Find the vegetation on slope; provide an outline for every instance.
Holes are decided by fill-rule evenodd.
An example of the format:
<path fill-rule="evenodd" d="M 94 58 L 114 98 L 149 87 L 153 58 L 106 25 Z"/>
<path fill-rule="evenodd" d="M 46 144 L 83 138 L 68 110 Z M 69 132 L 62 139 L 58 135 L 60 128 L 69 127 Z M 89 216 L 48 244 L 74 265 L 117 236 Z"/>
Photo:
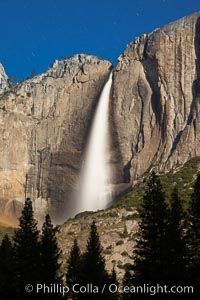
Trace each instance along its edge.
<path fill-rule="evenodd" d="M 160 173 L 159 175 L 167 200 L 169 200 L 171 194 L 175 186 L 177 186 L 180 196 L 183 200 L 184 204 L 184 208 L 187 208 L 188 204 L 193 188 L 194 182 L 196 178 L 197 174 L 200 170 L 200 157 L 195 157 L 187 162 L 182 166 L 177 166 L 172 169 L 166 173 Z M 131 191 L 117 200 L 117 202 L 113 204 L 113 207 L 117 207 L 119 208 L 123 207 L 127 209 L 132 209 L 133 207 L 138 208 L 140 207 L 142 197 L 144 192 L 145 182 L 145 175 L 139 183 L 134 186 Z"/>

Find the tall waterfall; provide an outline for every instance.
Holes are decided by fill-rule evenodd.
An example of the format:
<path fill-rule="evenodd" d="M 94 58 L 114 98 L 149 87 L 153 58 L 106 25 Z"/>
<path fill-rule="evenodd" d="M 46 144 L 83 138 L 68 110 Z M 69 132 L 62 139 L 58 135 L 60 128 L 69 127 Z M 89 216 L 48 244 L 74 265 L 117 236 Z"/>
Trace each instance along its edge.
<path fill-rule="evenodd" d="M 92 125 L 88 144 L 86 150 L 85 160 L 83 166 L 80 178 L 80 187 L 77 211 L 79 212 L 84 211 L 94 211 L 105 208 L 111 200 L 111 191 L 109 190 L 110 170 L 109 165 L 107 162 L 109 146 L 109 131 L 108 114 L 108 110 L 111 86 L 112 86 L 112 71 L 108 80 L 103 89 L 97 106 Z"/>

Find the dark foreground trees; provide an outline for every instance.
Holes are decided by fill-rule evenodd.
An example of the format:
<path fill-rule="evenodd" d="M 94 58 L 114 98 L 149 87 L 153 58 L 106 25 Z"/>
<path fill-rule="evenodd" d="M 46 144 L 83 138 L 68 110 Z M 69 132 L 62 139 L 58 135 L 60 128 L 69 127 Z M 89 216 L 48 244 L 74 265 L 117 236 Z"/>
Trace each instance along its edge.
<path fill-rule="evenodd" d="M 103 290 L 104 285 L 109 283 L 109 275 L 105 267 L 105 260 L 102 254 L 102 248 L 100 242 L 99 236 L 95 222 L 93 220 L 93 222 L 90 229 L 90 235 L 87 243 L 86 252 L 83 254 L 82 259 L 82 267 L 81 274 L 82 276 L 81 281 L 84 286 L 87 286 L 87 284 L 92 284 L 92 285 L 97 287 L 98 289 L 98 293 L 92 293 L 85 295 L 80 295 L 80 299 L 85 299 L 86 295 L 88 300 L 89 299 L 108 299 L 108 294 L 107 287 L 102 295 L 101 291 Z"/>
<path fill-rule="evenodd" d="M 13 275 L 12 262 L 12 257 L 13 253 L 12 244 L 8 236 L 9 235 L 5 235 L 2 241 L 2 243 L 0 247 L 0 299 L 12 299 L 15 295 L 13 287 L 12 289 L 12 284 L 14 279 Z"/>
<path fill-rule="evenodd" d="M 54 228 L 49 215 L 46 216 L 42 229 L 41 237 L 37 228 L 37 223 L 33 215 L 32 203 L 30 199 L 26 199 L 25 205 L 20 218 L 19 228 L 17 228 L 14 235 L 12 244 L 7 236 L 5 236 L 0 247 L 0 275 L 1 299 L 6 299 L 7 297 L 18 300 L 45 299 L 50 299 L 55 300 L 62 298 L 57 292 L 48 292 L 48 287 L 57 284 L 62 287 L 61 283 L 59 257 L 60 257 L 60 251 L 58 246 Z M 75 239 L 68 261 L 68 268 L 66 276 L 66 283 L 71 290 L 76 283 L 78 291 L 82 285 L 88 290 L 84 293 L 70 293 L 68 296 L 74 299 L 95 299 L 112 300 L 117 299 L 117 294 L 108 293 L 108 287 L 110 283 L 118 284 L 114 269 L 110 276 L 106 270 L 104 258 L 102 254 L 102 249 L 95 222 L 93 222 L 90 229 L 90 233 L 87 244 L 86 250 L 82 255 Z M 45 284 L 47 288 L 38 293 L 36 291 L 37 284 Z M 105 284 L 105 291 L 101 293 Z M 87 289 L 90 284 L 90 291 Z"/>
<path fill-rule="evenodd" d="M 46 293 L 36 293 L 36 285 L 40 283 L 48 285 L 54 283 L 58 283 L 60 278 L 58 274 L 59 270 L 58 258 L 59 258 L 60 251 L 58 247 L 53 226 L 49 215 L 46 216 L 46 219 L 42 229 L 42 236 L 40 240 L 39 232 L 37 228 L 37 223 L 33 215 L 32 203 L 30 199 L 26 199 L 19 222 L 19 228 L 16 229 L 13 239 L 13 246 L 7 236 L 5 236 L 0 247 L 0 294 L 2 300 L 7 299 L 25 300 L 34 299 L 60 299 L 58 294 L 54 295 Z M 33 291 L 29 291 L 33 286 Z"/>
<path fill-rule="evenodd" d="M 126 273 L 124 277 L 124 285 L 142 286 L 146 284 L 154 286 L 158 285 L 162 286 L 166 285 L 169 289 L 173 286 L 186 285 L 189 283 L 188 279 L 186 253 L 186 240 L 184 232 L 184 216 L 181 199 L 178 194 L 178 190 L 175 188 L 171 196 L 169 207 L 167 206 L 161 183 L 159 179 L 153 171 L 148 180 L 145 193 L 143 197 L 142 206 L 140 213 L 140 220 L 136 247 L 134 251 L 134 263 Z M 175 295 L 164 293 L 159 293 L 153 297 L 156 299 L 184 299 L 185 295 L 176 293 Z M 149 294 L 137 293 L 135 294 L 133 299 L 148 299 Z M 124 294 L 124 299 L 132 299 L 133 296 L 129 294 Z"/>
<path fill-rule="evenodd" d="M 169 294 L 159 293 L 152 298 L 157 299 L 199 299 L 200 287 L 200 174 L 197 178 L 192 195 L 187 216 L 183 210 L 182 203 L 177 189 L 175 188 L 170 199 L 166 201 L 160 180 L 153 171 L 146 185 L 146 191 L 143 198 L 136 246 L 134 252 L 134 262 L 127 271 L 125 275 L 123 285 L 136 286 L 142 286 L 146 284 L 155 286 L 159 284 L 160 286 L 167 285 L 169 289 L 173 286 L 194 286 L 195 294 Z M 34 219 L 31 200 L 27 198 L 20 220 L 19 227 L 16 231 L 12 243 L 6 235 L 0 247 L 0 299 L 28 299 L 49 299 L 56 300 L 61 298 L 58 294 L 38 293 L 33 292 L 27 293 L 24 288 L 28 284 L 35 286 L 39 282 L 48 285 L 60 283 L 60 267 L 59 260 L 60 252 L 56 238 L 56 234 L 49 215 L 47 215 L 40 236 L 37 227 L 37 223 Z M 123 297 L 116 293 L 110 294 L 107 287 L 111 284 L 119 285 L 115 271 L 109 274 L 106 269 L 99 236 L 95 222 L 90 226 L 90 233 L 87 243 L 85 253 L 81 253 L 76 240 L 75 240 L 68 259 L 68 267 L 66 271 L 66 284 L 71 288 L 77 283 L 76 291 L 82 286 L 88 290 L 84 293 L 71 293 L 69 298 L 75 299 L 116 300 Z M 150 294 L 138 294 L 124 293 L 123 299 L 149 299 Z M 123 235 L 128 236 L 127 230 Z M 105 288 L 103 294 L 102 292 L 105 284 Z"/>
<path fill-rule="evenodd" d="M 78 299 L 78 297 L 72 290 L 74 285 L 77 284 L 81 284 L 82 265 L 82 258 L 80 250 L 76 239 L 75 238 L 74 243 L 71 249 L 70 255 L 68 261 L 68 265 L 66 277 L 66 282 L 71 291 L 70 294 L 73 300 L 74 299 Z"/>
<path fill-rule="evenodd" d="M 58 262 L 61 252 L 58 246 L 56 237 L 56 233 L 54 228 L 51 222 L 51 217 L 47 214 L 42 228 L 42 232 L 40 244 L 40 267 L 41 271 L 40 276 L 40 282 L 45 284 L 49 286 L 52 284 L 57 284 L 61 283 L 61 275 L 59 274 L 60 266 L 59 262 Z M 53 300 L 60 299 L 59 295 L 57 293 L 53 293 L 49 294 L 45 293 L 42 299 L 51 299 Z"/>
<path fill-rule="evenodd" d="M 25 287 L 28 283 L 35 287 L 39 281 L 40 277 L 40 253 L 39 236 L 39 232 L 37 228 L 37 223 L 33 216 L 32 201 L 28 198 L 25 203 L 20 219 L 19 228 L 15 232 L 14 238 L 13 255 L 13 270 L 15 278 L 14 286 L 16 291 L 16 299 L 34 299 L 36 296 L 35 292 L 29 293 L 25 292 Z"/>
<path fill-rule="evenodd" d="M 159 179 L 154 172 L 150 176 L 147 183 L 147 187 L 146 192 L 143 198 L 142 207 L 140 214 L 141 220 L 139 226 L 139 232 L 136 250 L 134 252 L 134 271 L 133 282 L 136 284 L 141 284 L 145 282 L 151 284 L 160 283 L 164 283 L 165 279 L 166 261 L 167 256 L 166 249 L 167 223 L 167 209 L 165 201 L 165 197 L 162 190 L 162 186 Z"/>
<path fill-rule="evenodd" d="M 200 293 L 200 173 L 197 177 L 194 187 L 194 190 L 191 196 L 191 200 L 189 208 L 188 227 L 187 235 L 188 257 L 188 270 L 189 274 L 190 282 L 194 287 L 195 295 L 195 299 L 199 299 Z"/>
<path fill-rule="evenodd" d="M 90 229 L 90 234 L 87 243 L 86 250 L 82 255 L 75 239 L 70 255 L 68 262 L 67 280 L 66 280 L 69 287 L 73 287 L 75 283 L 78 284 L 76 291 L 80 286 L 89 287 L 85 293 L 72 293 L 72 299 L 92 299 L 109 300 L 113 300 L 118 299 L 118 293 L 109 293 L 109 285 L 112 284 L 118 285 L 117 277 L 114 267 L 110 275 L 107 271 L 105 265 L 105 260 L 102 254 L 102 248 L 99 236 L 95 222 L 92 222 Z"/>
<path fill-rule="evenodd" d="M 108 274 L 105 268 L 105 261 L 102 255 L 102 249 L 99 238 L 96 225 L 94 221 L 91 226 L 89 239 L 88 239 L 86 251 L 83 256 L 83 269 L 87 270 L 84 275 L 82 280 L 86 283 L 92 283 L 95 285 L 102 287 L 105 282 L 106 282 L 108 278 Z"/>
<path fill-rule="evenodd" d="M 183 285 L 188 283 L 188 276 L 186 273 L 186 263 L 187 265 L 186 256 L 186 242 L 184 238 L 184 218 L 185 216 L 182 205 L 182 201 L 179 196 L 177 187 L 175 187 L 172 193 L 170 201 L 170 207 L 168 219 L 168 230 L 166 239 L 167 245 L 167 251 L 168 255 L 166 259 L 166 281 L 169 286 L 177 285 Z"/>

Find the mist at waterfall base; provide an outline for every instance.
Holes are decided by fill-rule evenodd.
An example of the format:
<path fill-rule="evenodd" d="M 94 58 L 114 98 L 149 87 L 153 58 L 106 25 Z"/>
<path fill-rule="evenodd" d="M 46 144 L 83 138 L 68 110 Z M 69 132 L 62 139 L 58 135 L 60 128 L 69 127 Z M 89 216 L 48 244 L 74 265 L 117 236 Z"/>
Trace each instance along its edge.
<path fill-rule="evenodd" d="M 110 92 L 112 84 L 112 71 L 101 93 L 93 120 L 89 138 L 88 144 L 86 148 L 85 158 L 83 163 L 82 170 L 80 176 L 80 181 L 78 195 L 76 205 L 76 213 L 87 211 L 95 211 L 103 209 L 108 206 L 112 199 L 112 191 L 109 185 L 111 176 L 110 166 L 108 162 L 110 146 L 109 119 L 109 115 L 108 111 L 110 96 Z"/>

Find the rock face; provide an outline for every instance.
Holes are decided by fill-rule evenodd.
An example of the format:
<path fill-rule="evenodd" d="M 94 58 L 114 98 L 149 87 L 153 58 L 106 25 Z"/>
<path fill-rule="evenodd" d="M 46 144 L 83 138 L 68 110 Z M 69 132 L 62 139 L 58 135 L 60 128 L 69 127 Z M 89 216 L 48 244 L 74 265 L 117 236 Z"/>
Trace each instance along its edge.
<path fill-rule="evenodd" d="M 54 217 L 54 220 L 58 214 L 60 219 L 68 217 L 65 206 L 69 201 L 73 187 L 77 184 L 77 177 L 80 170 L 82 154 L 85 144 L 91 118 L 100 93 L 109 75 L 111 63 L 92 56 L 82 55 L 77 55 L 62 61 L 56 61 L 46 73 L 26 81 L 16 88 L 2 95 L 0 102 L 0 133 L 1 137 L 0 144 L 1 159 L 0 164 L 0 201 L 2 209 L 11 198 L 23 202 L 24 196 L 34 199 L 34 208 L 39 214 L 49 209 Z"/>
<path fill-rule="evenodd" d="M 112 105 L 113 107 L 113 116 L 116 126 L 118 141 L 124 173 L 124 181 L 133 183 L 132 182 L 154 166 L 159 170 L 167 170 L 176 165 L 182 164 L 192 157 L 200 155 L 200 118 L 199 114 L 200 96 L 200 12 L 199 12 L 183 18 L 162 28 L 156 30 L 150 34 L 144 34 L 128 45 L 124 53 L 119 57 L 119 61 L 114 74 L 114 81 Z"/>
<path fill-rule="evenodd" d="M 73 202 L 72 192 L 76 187 L 84 150 L 92 117 L 101 91 L 109 75 L 111 63 L 92 56 L 80 54 L 61 61 L 56 61 L 47 72 L 24 82 L 19 86 L 8 89 L 7 77 L 0 64 L 0 152 L 1 156 L 0 165 L 0 209 L 12 209 L 12 213 L 18 212 L 23 204 L 24 196 L 30 196 L 34 201 L 34 207 L 38 214 L 50 209 L 54 219 L 59 215 L 60 220 L 66 219 L 72 212 Z M 114 79 L 109 112 L 112 135 L 112 146 L 110 161 L 114 170 L 113 182 L 118 190 L 124 190 L 151 168 L 155 167 L 159 170 L 168 170 L 172 167 L 185 162 L 192 157 L 200 155 L 200 118 L 199 114 L 200 92 L 200 12 L 186 17 L 157 30 L 150 34 L 144 34 L 128 45 L 124 53 L 119 57 L 119 61 L 114 71 Z M 8 199 L 15 202 L 8 205 Z"/>
<path fill-rule="evenodd" d="M 8 78 L 3 67 L 1 63 L 0 64 L 0 95 L 5 92 L 8 87 Z"/>

